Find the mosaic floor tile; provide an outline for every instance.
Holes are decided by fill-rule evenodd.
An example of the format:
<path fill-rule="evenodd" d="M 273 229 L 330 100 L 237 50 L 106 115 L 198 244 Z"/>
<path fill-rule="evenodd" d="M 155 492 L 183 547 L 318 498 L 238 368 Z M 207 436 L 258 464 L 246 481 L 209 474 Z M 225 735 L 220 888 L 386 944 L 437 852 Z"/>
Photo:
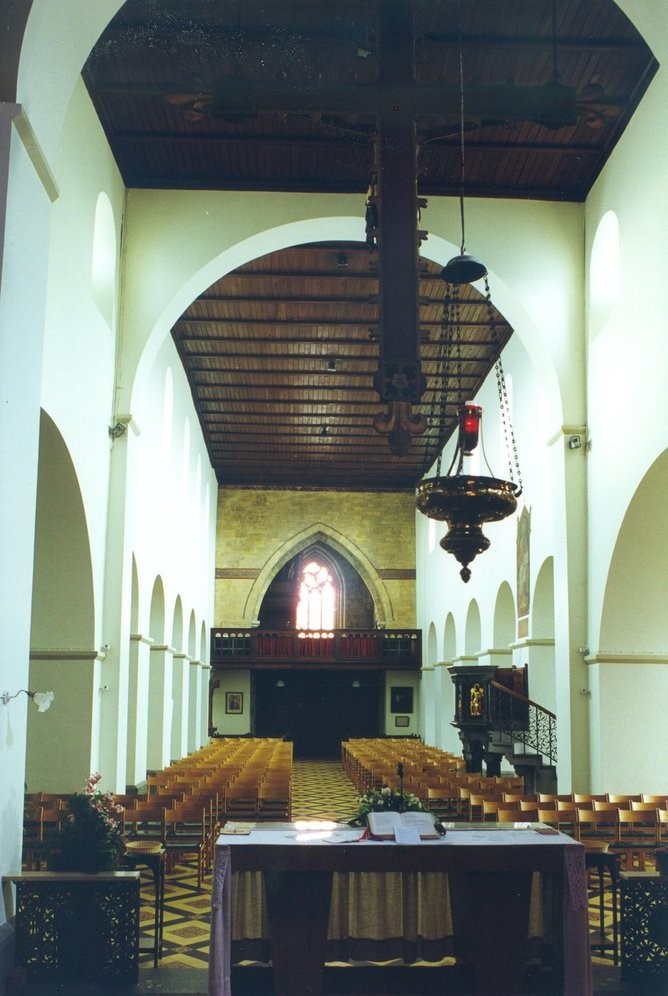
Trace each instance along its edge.
<path fill-rule="evenodd" d="M 161 967 L 208 969 L 208 939 L 211 875 L 205 875 L 201 891 L 197 889 L 195 863 L 181 862 L 172 869 L 167 880 L 164 910 L 164 943 Z M 344 773 L 338 761 L 295 761 L 293 772 L 293 793 L 292 818 L 326 818 L 348 821 L 357 809 L 357 791 Z M 142 883 L 142 896 L 145 903 L 141 918 L 142 932 L 150 933 L 153 922 L 153 900 L 152 883 L 148 877 Z M 592 888 L 590 892 L 590 924 L 593 941 L 598 941 L 599 913 L 597 892 Z M 612 937 L 612 907 L 610 894 L 607 892 L 604 910 L 604 930 L 607 940 Z M 594 952 L 591 960 L 598 965 L 612 965 L 612 951 L 601 954 Z M 142 954 L 140 960 L 141 967 L 152 967 L 152 957 Z"/>

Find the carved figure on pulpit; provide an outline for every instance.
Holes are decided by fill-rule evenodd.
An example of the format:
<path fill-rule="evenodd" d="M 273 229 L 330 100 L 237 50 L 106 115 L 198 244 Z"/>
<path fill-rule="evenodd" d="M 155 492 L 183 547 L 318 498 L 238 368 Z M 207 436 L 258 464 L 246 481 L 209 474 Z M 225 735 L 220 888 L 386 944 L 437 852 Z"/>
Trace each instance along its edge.
<path fill-rule="evenodd" d="M 484 688 L 477 682 L 470 688 L 469 715 L 472 717 L 482 717 L 483 713 L 484 695 Z"/>

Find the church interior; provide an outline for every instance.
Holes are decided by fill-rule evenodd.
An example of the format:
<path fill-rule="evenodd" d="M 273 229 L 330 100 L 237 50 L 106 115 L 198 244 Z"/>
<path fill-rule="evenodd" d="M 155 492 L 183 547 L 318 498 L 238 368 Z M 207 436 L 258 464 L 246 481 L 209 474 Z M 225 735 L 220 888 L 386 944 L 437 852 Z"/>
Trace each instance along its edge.
<path fill-rule="evenodd" d="M 1 607 L 5 645 L 0 673 L 0 868 L 7 887 L 26 865 L 26 801 L 77 793 L 97 771 L 102 789 L 120 801 L 157 793 L 214 751 L 290 747 L 289 808 L 280 816 L 350 819 L 359 791 L 403 773 L 426 803 L 439 797 L 447 820 L 485 822 L 470 795 L 519 777 L 527 808 L 606 804 L 645 807 L 654 845 L 647 862 L 623 848 L 621 894 L 603 858 L 605 888 L 588 877 L 595 992 L 648 992 L 668 974 L 667 887 L 653 854 L 668 837 L 667 725 L 668 451 L 662 404 L 668 384 L 666 130 L 668 10 L 649 0 L 341 0 L 268 4 L 262 0 L 13 0 L 0 14 L 0 424 Z M 166 897 L 173 934 L 142 965 L 132 991 L 204 991 L 209 942 L 201 911 L 209 905 L 214 856 L 202 848 L 168 867 Z M 648 947 L 623 932 L 625 875 L 649 876 L 658 911 Z M 14 920 L 6 889 L 0 916 L 0 995 L 18 993 Z M 141 870 L 142 932 L 151 935 L 154 881 Z M 262 819 L 257 777 L 252 811 L 238 801 L 237 819 Z M 351 761 L 352 744 L 380 745 L 380 757 Z M 552 981 L 528 975 L 523 992 L 551 994 Z M 234 819 L 232 779 L 215 815 Z M 419 776 L 408 765 L 416 745 L 424 752 Z M 588 837 L 579 809 L 569 829 Z M 437 797 L 435 765 L 450 789 Z"/>

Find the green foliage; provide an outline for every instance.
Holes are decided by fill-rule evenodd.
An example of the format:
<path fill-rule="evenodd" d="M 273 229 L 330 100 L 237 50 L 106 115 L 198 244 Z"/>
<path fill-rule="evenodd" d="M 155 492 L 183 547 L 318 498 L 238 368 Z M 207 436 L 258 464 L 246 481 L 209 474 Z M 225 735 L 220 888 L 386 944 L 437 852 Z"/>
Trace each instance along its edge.
<path fill-rule="evenodd" d="M 125 848 L 121 822 L 122 807 L 115 805 L 110 794 L 101 792 L 97 786 L 102 778 L 98 772 L 89 777 L 83 792 L 73 794 L 69 800 L 69 809 L 57 842 L 59 853 L 57 863 L 59 870 L 91 872 L 115 869 Z"/>

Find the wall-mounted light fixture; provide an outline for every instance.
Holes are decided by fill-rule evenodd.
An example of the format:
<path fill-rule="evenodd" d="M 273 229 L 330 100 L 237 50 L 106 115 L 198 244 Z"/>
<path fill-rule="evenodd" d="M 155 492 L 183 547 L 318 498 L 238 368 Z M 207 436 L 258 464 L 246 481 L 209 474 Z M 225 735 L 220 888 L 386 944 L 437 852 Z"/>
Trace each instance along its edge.
<path fill-rule="evenodd" d="M 16 698 L 22 693 L 26 694 L 35 704 L 38 708 L 38 712 L 46 712 L 49 708 L 55 697 L 53 691 L 44 692 L 25 690 L 27 689 L 21 689 L 14 694 L 10 694 L 8 691 L 4 691 L 0 697 L 2 704 L 7 705 L 11 700 Z"/>

